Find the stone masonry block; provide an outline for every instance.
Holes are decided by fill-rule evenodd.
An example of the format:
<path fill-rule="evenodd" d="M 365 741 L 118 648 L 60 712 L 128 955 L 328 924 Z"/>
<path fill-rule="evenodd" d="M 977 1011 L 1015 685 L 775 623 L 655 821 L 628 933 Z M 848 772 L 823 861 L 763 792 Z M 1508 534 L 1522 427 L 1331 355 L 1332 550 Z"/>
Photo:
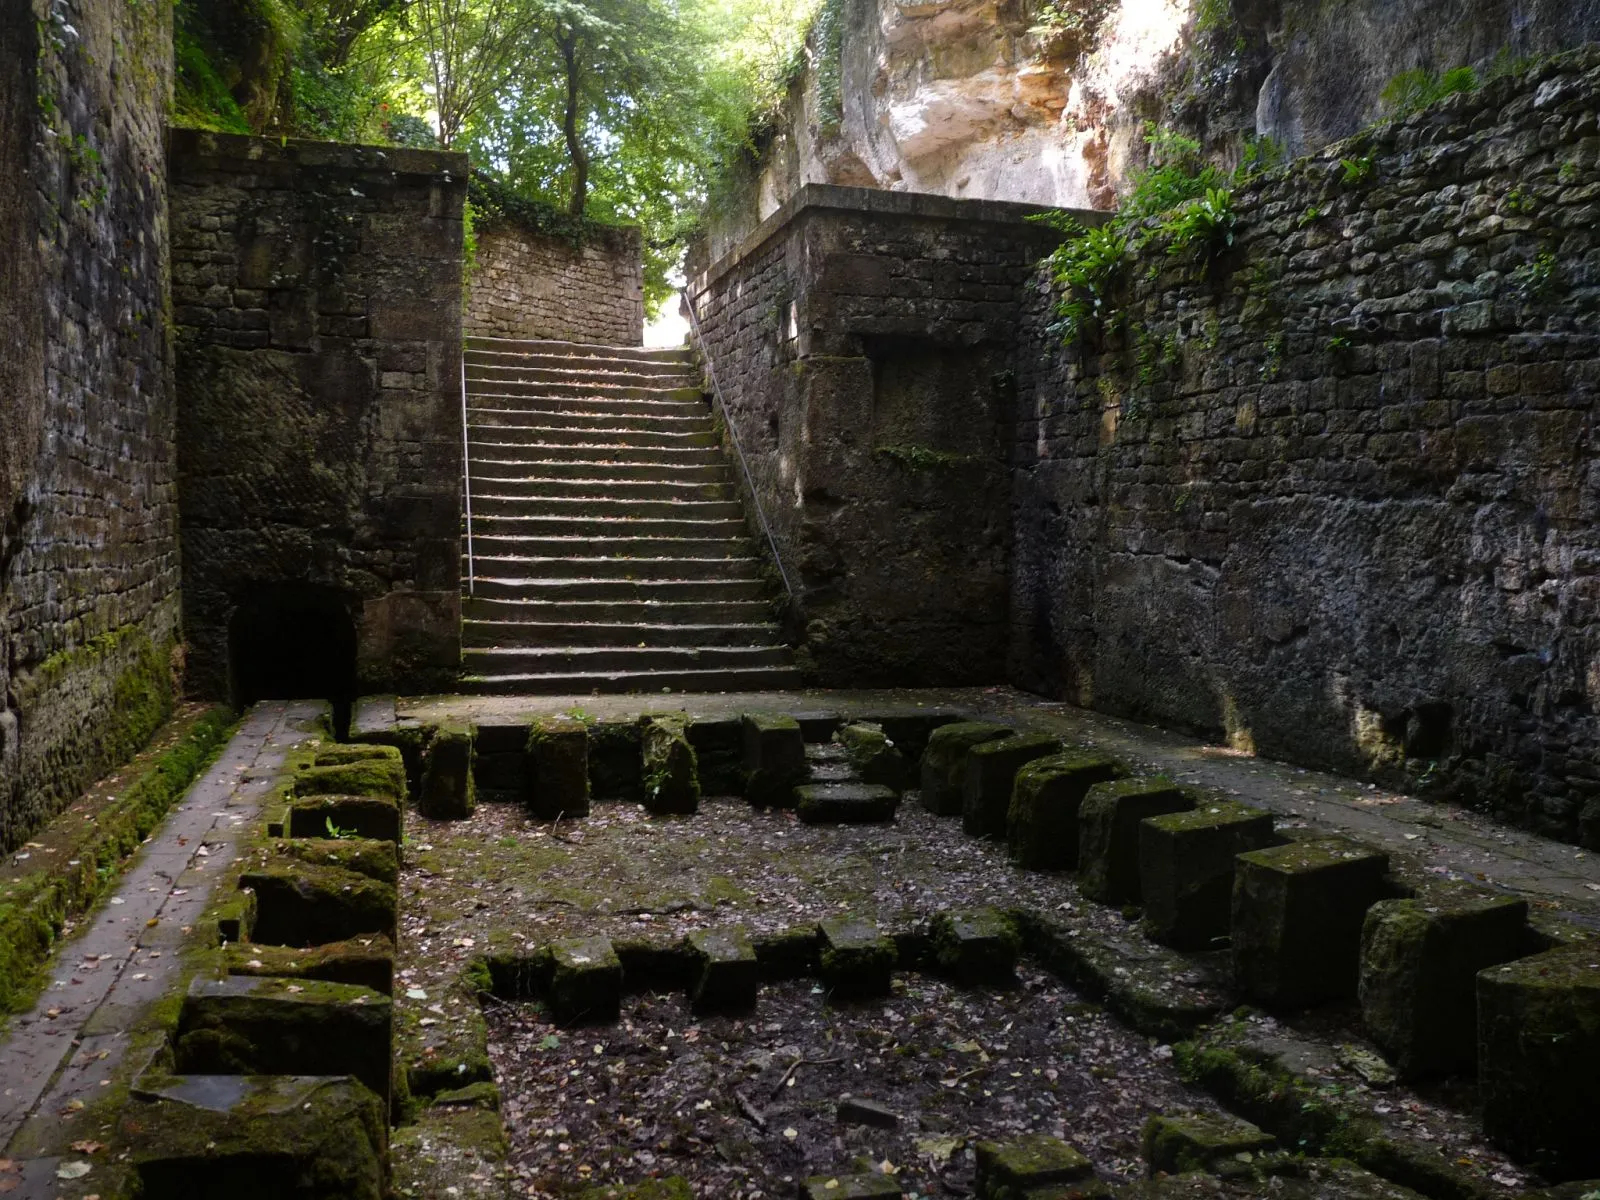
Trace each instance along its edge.
<path fill-rule="evenodd" d="M 255 917 L 251 938 L 258 943 L 305 947 L 374 934 L 393 938 L 397 915 L 396 887 L 351 870 L 303 863 L 288 864 L 274 864 L 241 873 L 239 886 L 255 895 Z"/>
<path fill-rule="evenodd" d="M 1363 1019 L 1370 1034 L 1402 1074 L 1414 1078 L 1472 1072 L 1476 1058 L 1478 972 L 1520 956 L 1529 909 L 1525 900 L 1463 885 L 1430 887 L 1414 899 L 1381 900 L 1368 911 L 1362 930 L 1359 988 Z"/>
<path fill-rule="evenodd" d="M 553 1018 L 560 1024 L 603 1023 L 616 1020 L 620 1009 L 622 978 L 621 962 L 609 940 L 603 936 L 555 941 L 549 948 L 550 968 L 549 1001 Z"/>
<path fill-rule="evenodd" d="M 1028 762 L 1058 753 L 1062 746 L 1058 739 L 1044 734 L 1020 734 L 1015 736 L 978 743 L 968 751 L 964 778 L 963 829 L 971 836 L 993 839 L 1005 839 L 1014 783 L 1018 771 Z"/>
<path fill-rule="evenodd" d="M 890 788 L 898 794 L 908 785 L 908 766 L 900 751 L 891 741 L 881 725 L 868 722 L 858 722 L 842 726 L 835 738 L 845 749 L 848 761 L 863 783 Z"/>
<path fill-rule="evenodd" d="M 1032 1190 L 1053 1184 L 1068 1183 L 1092 1177 L 1094 1167 L 1087 1158 L 1063 1140 L 1042 1134 L 1029 1134 L 1005 1142 L 981 1141 L 974 1146 L 977 1161 L 976 1194 L 980 1200 L 1026 1200 Z"/>
<path fill-rule="evenodd" d="M 800 821 L 809 824 L 864 824 L 893 822 L 899 803 L 899 795 L 889 787 L 862 783 L 827 783 L 806 785 L 795 789 Z"/>
<path fill-rule="evenodd" d="M 1136 904 L 1141 897 L 1139 865 L 1140 823 L 1148 818 L 1192 809 L 1194 802 L 1166 777 L 1156 776 L 1117 780 L 1092 786 L 1079 807 L 1079 883 L 1085 895 L 1105 904 Z"/>
<path fill-rule="evenodd" d="M 371 796 L 315 796 L 295 801 L 288 809 L 280 835 L 292 838 L 336 838 L 353 837 L 398 843 L 401 839 L 402 813 L 398 802 L 390 798 Z"/>
<path fill-rule="evenodd" d="M 1236 987 L 1246 998 L 1284 1009 L 1355 997 L 1357 988 L 1362 927 L 1368 908 L 1387 896 L 1388 855 L 1341 837 L 1330 837 L 1244 853 L 1237 857 L 1231 921 L 1232 955 Z"/>
<path fill-rule="evenodd" d="M 1011 920 L 993 907 L 939 914 L 933 920 L 930 932 L 935 963 L 941 972 L 968 986 L 984 984 L 1007 984 L 1014 980 L 1015 966 L 1020 948 L 1020 938 Z"/>
<path fill-rule="evenodd" d="M 655 814 L 691 814 L 698 811 L 700 792 L 697 757 L 685 734 L 685 719 L 675 716 L 647 716 L 642 723 L 640 747 L 641 781 L 646 809 Z"/>
<path fill-rule="evenodd" d="M 1229 935 L 1236 855 L 1271 846 L 1275 840 L 1271 814 L 1245 805 L 1201 797 L 1195 810 L 1156 816 L 1142 820 L 1138 831 L 1139 873 L 1146 930 L 1153 939 L 1181 949 L 1211 949 Z"/>
<path fill-rule="evenodd" d="M 297 948 L 256 944 L 231 944 L 222 950 L 228 974 L 310 979 L 361 986 L 388 995 L 392 994 L 395 947 L 389 939 L 380 935 L 368 935 L 309 948 Z"/>
<path fill-rule="evenodd" d="M 745 779 L 744 796 L 756 807 L 794 807 L 794 789 L 805 780 L 807 772 L 803 736 L 800 724 L 794 717 L 780 714 L 746 713 L 742 719 L 743 761 Z"/>
<path fill-rule="evenodd" d="M 729 929 L 703 929 L 691 931 L 687 936 L 688 945 L 696 960 L 696 977 L 690 992 L 694 1012 L 741 1013 L 754 1009 L 757 998 L 759 970 L 756 954 L 747 931 L 740 926 Z"/>
<path fill-rule="evenodd" d="M 590 808 L 590 791 L 588 757 L 588 731 L 584 722 L 562 717 L 543 717 L 533 722 L 528 735 L 527 748 L 529 786 L 527 805 L 530 814 L 539 819 L 575 818 L 588 815 Z"/>
<path fill-rule="evenodd" d="M 1083 798 L 1094 784 L 1120 778 L 1129 772 L 1116 760 L 1093 751 L 1069 750 L 1063 753 L 1033 760 L 1018 770 L 1007 816 L 1007 839 L 1011 861 L 1034 870 L 1071 870 L 1078 864 L 1079 810 Z"/>
<path fill-rule="evenodd" d="M 403 763 L 394 759 L 383 758 L 305 767 L 295 776 L 294 791 L 297 796 L 336 794 L 387 797 L 403 801 L 406 796 L 406 783 Z"/>
<path fill-rule="evenodd" d="M 961 815 L 964 803 L 967 752 L 978 744 L 1012 735 L 1015 731 L 1006 726 L 981 722 L 957 722 L 936 727 L 930 734 L 920 765 L 920 803 L 928 812 L 942 816 Z"/>
<path fill-rule="evenodd" d="M 881 934 L 876 926 L 864 921 L 845 918 L 822 921 L 818 926 L 822 941 L 820 957 L 820 977 L 835 999 L 863 999 L 889 994 L 892 969 L 897 958 L 894 940 Z"/>
<path fill-rule="evenodd" d="M 1252 1124 L 1223 1112 L 1175 1116 L 1151 1116 L 1143 1128 L 1143 1151 L 1151 1177 L 1162 1172 L 1175 1175 L 1193 1171 L 1205 1171 L 1215 1163 L 1242 1153 L 1255 1154 L 1270 1148 L 1275 1139 Z"/>
<path fill-rule="evenodd" d="M 859 1174 L 823 1175 L 810 1177 L 803 1183 L 800 1193 L 802 1200 L 900 1200 L 903 1194 L 902 1188 L 896 1177 L 879 1173 L 858 1173 Z"/>
<path fill-rule="evenodd" d="M 1579 942 L 1485 970 L 1477 976 L 1478 1038 L 1478 1082 L 1484 1129 L 1489 1139 L 1520 1161 L 1535 1164 L 1546 1175 L 1559 1181 L 1600 1176 L 1600 1137 L 1596 1137 L 1594 1087 L 1600 1076 L 1600 942 Z"/>
<path fill-rule="evenodd" d="M 474 775 L 475 739 L 471 726 L 445 725 L 440 727 L 429 742 L 424 753 L 418 809 L 424 816 L 438 820 L 460 820 L 471 816 L 476 804 Z"/>

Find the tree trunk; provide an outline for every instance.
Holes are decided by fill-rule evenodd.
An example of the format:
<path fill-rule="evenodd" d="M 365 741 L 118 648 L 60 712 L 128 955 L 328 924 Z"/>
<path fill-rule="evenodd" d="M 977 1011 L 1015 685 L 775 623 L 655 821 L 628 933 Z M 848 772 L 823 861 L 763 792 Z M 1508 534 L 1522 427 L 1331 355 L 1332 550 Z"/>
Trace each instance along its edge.
<path fill-rule="evenodd" d="M 563 130 L 573 170 L 573 180 L 568 213 L 574 217 L 582 217 L 586 208 L 589 165 L 589 158 L 581 137 L 579 104 L 580 66 L 578 51 L 578 32 L 574 29 L 568 29 L 559 40 L 566 76 L 566 105 L 564 115 Z"/>

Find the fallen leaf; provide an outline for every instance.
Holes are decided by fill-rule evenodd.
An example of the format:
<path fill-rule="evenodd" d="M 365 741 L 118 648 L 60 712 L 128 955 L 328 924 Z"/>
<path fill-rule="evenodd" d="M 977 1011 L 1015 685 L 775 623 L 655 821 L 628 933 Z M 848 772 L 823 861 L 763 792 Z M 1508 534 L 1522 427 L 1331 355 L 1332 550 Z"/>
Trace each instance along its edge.
<path fill-rule="evenodd" d="M 92 1164 L 85 1162 L 64 1162 L 59 1165 L 55 1173 L 57 1178 L 63 1180 L 74 1180 L 84 1177 L 92 1171 Z"/>
<path fill-rule="evenodd" d="M 104 1148 L 104 1144 L 94 1140 L 81 1140 L 70 1143 L 70 1148 L 81 1153 L 91 1155 L 97 1153 Z"/>

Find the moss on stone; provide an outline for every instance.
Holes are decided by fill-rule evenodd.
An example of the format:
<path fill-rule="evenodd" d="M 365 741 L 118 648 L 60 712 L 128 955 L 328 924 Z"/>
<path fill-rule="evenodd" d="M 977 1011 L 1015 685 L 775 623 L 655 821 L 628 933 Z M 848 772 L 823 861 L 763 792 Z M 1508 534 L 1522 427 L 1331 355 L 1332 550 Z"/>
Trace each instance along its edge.
<path fill-rule="evenodd" d="M 223 950 L 225 967 L 229 974 L 318 980 L 361 986 L 387 995 L 392 994 L 395 947 L 391 940 L 379 934 L 368 937 L 349 939 L 307 948 L 300 948 L 255 944 L 229 944 Z"/>
<path fill-rule="evenodd" d="M 475 737 L 472 727 L 452 724 L 441 726 L 427 744 L 423 759 L 422 776 L 417 805 L 420 814 L 435 820 L 461 820 L 471 816 L 476 806 L 474 769 Z"/>
<path fill-rule="evenodd" d="M 528 811 L 536 818 L 548 820 L 583 817 L 590 812 L 589 740 L 587 724 L 571 718 L 547 717 L 534 720 L 528 734 L 526 749 L 529 773 Z"/>
<path fill-rule="evenodd" d="M 579 1194 L 579 1200 L 694 1200 L 694 1194 L 686 1180 L 679 1176 L 672 1176 L 662 1179 L 650 1180 L 628 1185 L 607 1185 L 588 1189 Z"/>
<path fill-rule="evenodd" d="M 890 991 L 891 973 L 896 961 L 895 943 L 871 923 L 850 917 L 822 921 L 818 927 L 821 943 L 818 965 L 820 977 L 832 996 L 839 999 L 854 1000 L 886 995 Z"/>
<path fill-rule="evenodd" d="M 1038 758 L 1023 765 L 1017 772 L 1007 814 L 1006 835 L 1010 857 L 1017 865 L 1033 870 L 1069 870 L 1077 867 L 1079 842 L 1079 808 L 1091 786 L 1127 775 L 1127 767 L 1106 755 L 1082 749 L 1070 749 L 1064 753 Z"/>
<path fill-rule="evenodd" d="M 1179 1173 L 1207 1169 L 1218 1160 L 1241 1154 L 1256 1154 L 1272 1146 L 1275 1139 L 1250 1123 L 1220 1113 L 1176 1116 L 1156 1115 L 1147 1120 L 1142 1132 L 1143 1153 L 1150 1172 Z"/>
<path fill-rule="evenodd" d="M 391 762 L 404 768 L 404 761 L 399 749 L 391 745 L 356 743 L 326 745 L 316 751 L 312 766 L 331 766 L 365 762 Z"/>
<path fill-rule="evenodd" d="M 1060 739 L 1045 734 L 1019 734 L 1009 737 L 979 742 L 968 750 L 965 765 L 962 815 L 964 829 L 970 836 L 1001 840 L 1006 839 L 1008 818 L 1016 774 L 1027 762 L 1057 754 L 1061 749 Z"/>
<path fill-rule="evenodd" d="M 310 796 L 293 802 L 283 815 L 283 826 L 278 835 L 294 839 L 329 838 L 339 840 L 354 838 L 399 843 L 403 819 L 398 802 L 385 796 Z"/>
<path fill-rule="evenodd" d="M 1146 932 L 1157 940 L 1182 949 L 1212 949 L 1229 935 L 1236 855 L 1272 845 L 1275 837 L 1272 818 L 1266 811 L 1201 794 L 1194 810 L 1150 817 L 1141 822 L 1137 834 L 1138 866 Z"/>
<path fill-rule="evenodd" d="M 882 725 L 870 722 L 854 722 L 843 726 L 834 737 L 845 749 L 847 758 L 856 775 L 866 784 L 888 787 L 898 794 L 906 789 L 909 783 L 909 767 L 900 751 L 889 738 Z"/>
<path fill-rule="evenodd" d="M 391 758 L 354 761 L 324 766 L 312 765 L 300 771 L 294 779 L 294 792 L 296 796 L 342 795 L 385 797 L 400 801 L 406 798 L 406 783 L 403 764 Z"/>
<path fill-rule="evenodd" d="M 1093 1166 L 1087 1158 L 1063 1140 L 1042 1134 L 1029 1134 L 1005 1141 L 978 1141 L 974 1147 L 977 1164 L 976 1193 L 983 1200 L 1025 1200 L 1033 1189 L 1052 1184 L 1067 1183 L 1093 1176 Z"/>
<path fill-rule="evenodd" d="M 657 814 L 691 814 L 697 811 L 701 795 L 696 754 L 685 736 L 686 717 L 680 714 L 646 715 L 641 721 L 641 778 L 646 809 Z"/>
<path fill-rule="evenodd" d="M 397 843 L 389 840 L 341 837 L 337 838 L 282 838 L 272 843 L 271 852 L 286 859 L 352 870 L 373 879 L 394 885 L 398 880 L 399 858 Z"/>
<path fill-rule="evenodd" d="M 744 779 L 743 795 L 753 806 L 787 808 L 795 805 L 794 789 L 805 781 L 807 770 L 802 729 L 796 718 L 785 714 L 763 713 L 745 713 L 741 720 Z"/>
<path fill-rule="evenodd" d="M 930 939 L 933 961 L 939 971 L 967 985 L 990 984 L 1005 984 L 1014 980 L 1015 965 L 1020 948 L 1020 938 L 1010 918 L 993 907 L 937 915 L 931 924 Z"/>
<path fill-rule="evenodd" d="M 550 969 L 548 1000 L 553 1019 L 563 1024 L 602 1023 L 616 1020 L 619 1011 L 622 982 L 622 965 L 608 939 L 597 936 L 586 938 L 562 939 L 549 945 Z"/>
<path fill-rule="evenodd" d="M 1148 818 L 1192 809 L 1194 803 L 1172 781 L 1161 776 L 1118 779 L 1093 785 L 1085 796 L 1079 810 L 1079 883 L 1086 895 L 1103 903 L 1118 904 L 1138 903 L 1142 896 L 1139 869 L 1140 822 Z"/>
<path fill-rule="evenodd" d="M 304 947 L 369 935 L 394 936 L 397 911 L 396 887 L 350 870 L 298 862 L 284 865 L 269 865 L 247 870 L 240 876 L 240 887 L 255 893 L 256 915 L 252 937 L 259 942 Z"/>
<path fill-rule="evenodd" d="M 973 747 L 984 742 L 1009 736 L 1014 732 L 1010 727 L 986 722 L 955 722 L 939 726 L 931 732 L 920 765 L 920 802 L 926 810 L 936 815 L 948 816 L 961 814 L 965 795 L 965 767 L 967 752 Z"/>

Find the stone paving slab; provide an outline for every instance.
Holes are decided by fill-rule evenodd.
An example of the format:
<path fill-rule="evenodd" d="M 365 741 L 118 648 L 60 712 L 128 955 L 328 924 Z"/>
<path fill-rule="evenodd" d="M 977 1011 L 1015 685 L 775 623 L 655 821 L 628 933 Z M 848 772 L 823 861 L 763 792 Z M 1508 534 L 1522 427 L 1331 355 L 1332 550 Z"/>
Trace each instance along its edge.
<path fill-rule="evenodd" d="M 116 889 L 78 935 L 57 949 L 46 989 L 30 1012 L 13 1017 L 0 1031 L 0 1157 L 29 1158 L 60 1148 L 49 1145 L 60 1126 L 59 1115 L 77 1101 L 90 1102 L 121 1064 L 129 1041 L 124 1035 L 135 1018 L 161 997 L 183 962 L 177 948 L 210 899 L 212 888 L 235 857 L 238 828 L 255 820 L 276 768 L 294 746 L 314 735 L 321 703 L 268 701 L 255 706 L 211 768 L 192 787 L 130 863 Z"/>
<path fill-rule="evenodd" d="M 1021 731 L 1047 733 L 1103 750 L 1144 772 L 1166 773 L 1182 784 L 1214 788 L 1274 812 L 1282 825 L 1316 824 L 1425 863 L 1425 869 L 1442 877 L 1470 879 L 1555 905 L 1600 928 L 1600 854 L 1517 830 L 1459 807 L 1422 800 L 1335 775 L 1258 758 L 1179 734 L 1048 700 L 1010 687 L 975 689 L 804 690 L 776 692 L 661 695 L 483 696 L 401 697 L 393 701 L 395 719 L 425 722 L 515 720 L 580 707 L 600 720 L 632 716 L 644 710 L 683 709 L 698 718 L 722 717 L 749 711 L 830 712 L 845 718 L 937 711 L 1012 724 Z M 389 716 L 389 699 L 370 708 L 367 720 L 380 722 Z"/>

